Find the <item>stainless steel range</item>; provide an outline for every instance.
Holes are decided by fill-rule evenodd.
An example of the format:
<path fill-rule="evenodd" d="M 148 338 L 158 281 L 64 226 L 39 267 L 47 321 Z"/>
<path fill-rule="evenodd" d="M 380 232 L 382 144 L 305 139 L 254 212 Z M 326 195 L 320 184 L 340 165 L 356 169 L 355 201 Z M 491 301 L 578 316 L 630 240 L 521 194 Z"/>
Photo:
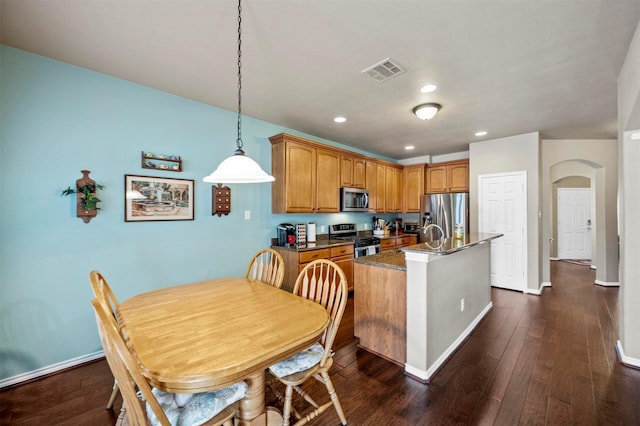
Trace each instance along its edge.
<path fill-rule="evenodd" d="M 337 224 L 335 225 L 330 225 L 329 232 L 329 238 L 338 240 L 351 241 L 354 243 L 354 253 L 355 257 L 365 256 L 375 254 L 380 252 L 380 238 L 368 235 L 366 236 L 359 236 L 355 224 Z"/>

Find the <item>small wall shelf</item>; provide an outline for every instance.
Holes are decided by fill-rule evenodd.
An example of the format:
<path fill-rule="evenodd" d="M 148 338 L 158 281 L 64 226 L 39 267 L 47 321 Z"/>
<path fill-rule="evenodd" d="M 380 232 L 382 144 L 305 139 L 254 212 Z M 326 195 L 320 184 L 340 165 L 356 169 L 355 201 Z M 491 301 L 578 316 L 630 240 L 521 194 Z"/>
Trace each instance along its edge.
<path fill-rule="evenodd" d="M 178 156 L 154 155 L 153 153 L 141 151 L 141 162 L 142 168 L 164 170 L 178 172 L 182 172 L 182 159 Z"/>

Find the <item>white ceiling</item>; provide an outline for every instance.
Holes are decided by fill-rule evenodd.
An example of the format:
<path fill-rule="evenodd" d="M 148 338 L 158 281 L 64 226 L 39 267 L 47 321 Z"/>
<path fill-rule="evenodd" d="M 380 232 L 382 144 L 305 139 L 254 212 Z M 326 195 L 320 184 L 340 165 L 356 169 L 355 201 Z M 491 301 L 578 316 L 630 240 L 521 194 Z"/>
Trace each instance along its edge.
<path fill-rule="evenodd" d="M 640 17 L 640 0 L 244 0 L 243 5 L 243 81 L 242 102 L 243 114 L 395 159 L 466 151 L 470 142 L 538 131 L 546 138 L 616 138 L 616 80 Z M 0 42 L 14 47 L 226 109 L 237 111 L 237 2 L 233 0 L 155 0 L 0 0 Z M 377 83 L 360 72 L 389 56 L 408 71 L 384 83 Z M 423 102 L 439 102 L 444 108 L 431 121 L 419 121 L 410 110 Z M 439 85 L 436 92 L 422 95 L 418 88 L 431 81 Z M 338 125 L 331 120 L 337 115 L 347 116 L 348 122 Z M 489 131 L 483 139 L 473 136 L 477 130 Z M 415 151 L 405 152 L 404 145 L 415 145 Z"/>

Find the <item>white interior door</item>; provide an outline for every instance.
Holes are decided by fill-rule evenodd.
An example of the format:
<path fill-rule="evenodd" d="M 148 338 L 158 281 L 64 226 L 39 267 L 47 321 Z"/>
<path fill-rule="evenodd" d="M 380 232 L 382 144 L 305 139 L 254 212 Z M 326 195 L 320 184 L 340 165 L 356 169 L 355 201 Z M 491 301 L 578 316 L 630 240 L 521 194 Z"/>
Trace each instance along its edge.
<path fill-rule="evenodd" d="M 586 260 L 591 259 L 591 211 L 590 202 L 591 192 L 589 188 L 558 188 L 557 213 L 558 257 L 561 259 L 581 259 Z"/>
<path fill-rule="evenodd" d="M 479 221 L 479 232 L 502 233 L 503 237 L 491 240 L 491 285 L 498 287 L 521 291 L 525 291 L 526 285 L 526 171 L 509 173 L 479 175 Z"/>

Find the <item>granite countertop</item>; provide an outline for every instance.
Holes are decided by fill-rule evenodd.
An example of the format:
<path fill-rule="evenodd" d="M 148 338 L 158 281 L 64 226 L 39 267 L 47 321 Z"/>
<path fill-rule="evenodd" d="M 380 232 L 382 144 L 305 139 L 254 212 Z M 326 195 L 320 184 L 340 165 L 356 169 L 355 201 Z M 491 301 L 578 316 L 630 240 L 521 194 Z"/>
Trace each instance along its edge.
<path fill-rule="evenodd" d="M 406 271 L 405 254 L 399 250 L 390 251 L 367 256 L 359 257 L 354 259 L 354 263 L 358 263 L 366 265 L 373 266 L 402 270 Z"/>
<path fill-rule="evenodd" d="M 319 239 L 314 243 L 307 243 L 303 245 L 296 245 L 289 247 L 279 246 L 276 244 L 272 244 L 272 248 L 276 248 L 286 250 L 298 252 L 314 250 L 355 244 L 351 241 L 347 241 L 328 239 Z"/>
<path fill-rule="evenodd" d="M 463 239 L 447 238 L 433 241 L 429 241 L 401 248 L 400 250 L 404 252 L 413 252 L 437 255 L 448 255 L 489 241 L 502 236 L 504 234 L 496 233 L 470 233 L 465 235 Z"/>

